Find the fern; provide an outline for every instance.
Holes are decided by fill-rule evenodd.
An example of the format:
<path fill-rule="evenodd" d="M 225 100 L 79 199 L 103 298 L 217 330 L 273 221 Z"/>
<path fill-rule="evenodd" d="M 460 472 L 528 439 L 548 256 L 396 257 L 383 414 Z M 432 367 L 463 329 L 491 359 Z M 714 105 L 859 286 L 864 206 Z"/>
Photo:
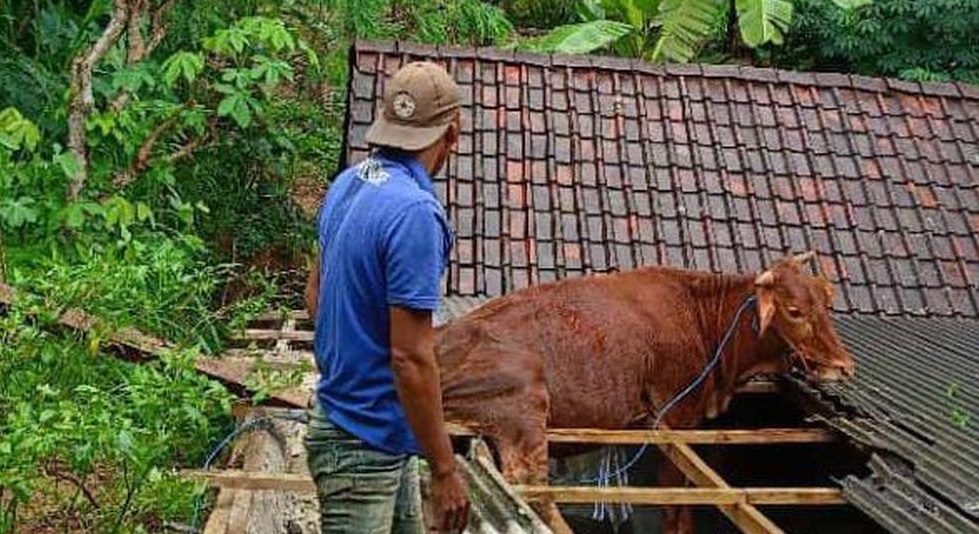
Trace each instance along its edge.
<path fill-rule="evenodd" d="M 748 46 L 753 48 L 767 43 L 782 44 L 784 32 L 788 29 L 792 18 L 793 6 L 790 0 L 737 0 L 736 6 L 737 8 L 742 39 Z"/>
<path fill-rule="evenodd" d="M 694 57 L 701 46 L 711 35 L 714 21 L 723 8 L 723 4 L 717 0 L 664 0 L 660 5 L 658 14 L 653 23 L 660 27 L 660 32 L 655 46 L 649 55 L 649 60 L 660 61 L 687 62 Z"/>

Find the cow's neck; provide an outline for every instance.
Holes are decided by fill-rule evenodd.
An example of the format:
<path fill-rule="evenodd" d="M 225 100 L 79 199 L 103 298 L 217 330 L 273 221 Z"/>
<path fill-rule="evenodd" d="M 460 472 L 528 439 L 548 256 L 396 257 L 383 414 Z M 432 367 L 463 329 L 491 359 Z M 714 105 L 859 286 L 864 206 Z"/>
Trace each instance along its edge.
<path fill-rule="evenodd" d="M 738 383 L 758 374 L 777 371 L 780 367 L 786 346 L 772 328 L 759 337 L 753 325 L 758 325 L 758 314 L 757 305 L 750 305 L 738 318 L 731 337 L 714 372 L 706 401 L 706 414 L 710 419 L 725 411 Z M 754 295 L 754 276 L 736 275 L 717 275 L 712 282 L 713 287 L 708 291 L 700 291 L 701 331 L 711 357 L 717 348 L 745 300 Z"/>

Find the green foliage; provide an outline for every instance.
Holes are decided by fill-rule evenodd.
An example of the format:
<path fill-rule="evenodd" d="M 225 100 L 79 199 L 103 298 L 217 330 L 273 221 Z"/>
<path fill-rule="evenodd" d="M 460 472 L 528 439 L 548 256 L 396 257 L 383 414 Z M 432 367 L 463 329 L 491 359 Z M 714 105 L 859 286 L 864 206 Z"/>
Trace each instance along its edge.
<path fill-rule="evenodd" d="M 204 59 L 202 54 L 183 51 L 174 54 L 164 62 L 162 67 L 163 71 L 162 77 L 164 82 L 171 88 L 175 85 L 178 79 L 182 77 L 189 84 L 194 81 L 204 68 Z"/>
<path fill-rule="evenodd" d="M 741 36 L 747 46 L 754 48 L 767 43 L 779 45 L 783 43 L 783 34 L 788 28 L 792 20 L 793 4 L 788 0 L 737 0 L 736 4 L 738 13 Z"/>
<path fill-rule="evenodd" d="M 432 44 L 455 44 L 488 45 L 504 42 L 513 33 L 513 26 L 501 8 L 479 0 L 420 0 L 409 2 L 393 0 L 325 0 L 325 17 L 316 22 L 337 40 L 345 40 L 353 38 L 376 39 L 405 39 Z"/>
<path fill-rule="evenodd" d="M 583 54 L 606 48 L 634 30 L 627 24 L 615 21 L 600 19 L 582 23 L 560 26 L 540 38 L 526 42 L 524 46 L 527 50 L 571 54 Z"/>
<path fill-rule="evenodd" d="M 843 2 L 831 3 L 820 0 L 796 0 L 796 12 L 786 45 L 783 49 L 774 51 L 770 61 L 777 66 L 813 70 L 837 70 L 875 76 L 888 76 L 923 81 L 954 80 L 979 83 L 979 42 L 975 37 L 979 22 L 979 11 L 974 0 L 877 0 L 868 5 L 863 2 Z"/>
<path fill-rule="evenodd" d="M 577 20 L 575 11 L 576 3 L 568 0 L 503 0 L 498 3 L 514 25 L 523 28 L 552 28 L 571 23 Z"/>
<path fill-rule="evenodd" d="M 617 54 L 662 62 L 686 62 L 694 59 L 706 43 L 720 35 L 727 12 L 728 2 L 721 0 L 578 0 L 577 12 L 582 22 L 557 28 L 544 37 L 532 40 L 528 47 L 535 50 L 553 52 L 593 51 L 607 49 Z M 757 47 L 770 43 L 779 44 L 792 16 L 792 4 L 787 0 L 739 0 L 736 5 L 741 34 L 746 46 Z M 569 36 L 574 36 L 574 47 L 564 45 Z M 608 26 L 612 20 L 625 26 Z"/>
<path fill-rule="evenodd" d="M 415 39 L 424 42 L 434 44 L 467 43 L 477 45 L 485 45 L 504 41 L 513 31 L 513 26 L 501 9 L 478 0 L 456 0 L 452 1 L 436 1 L 420 2 L 415 5 L 410 23 L 413 28 L 409 29 Z"/>
<path fill-rule="evenodd" d="M 656 20 L 660 30 L 658 38 L 649 58 L 655 61 L 665 61 L 686 62 L 694 57 L 709 35 L 714 22 L 722 11 L 723 4 L 713 0 L 664 0 L 660 5 Z"/>
<path fill-rule="evenodd" d="M 948 405 L 950 419 L 953 425 L 964 430 L 969 426 L 973 415 L 965 409 L 963 401 L 961 397 L 961 385 L 957 383 L 952 383 L 946 389 L 945 395 Z"/>
<path fill-rule="evenodd" d="M 16 151 L 21 149 L 22 147 L 30 151 L 34 151 L 40 139 L 40 132 L 36 125 L 27 120 L 14 108 L 8 108 L 0 111 L 0 144 L 11 150 Z"/>
<path fill-rule="evenodd" d="M 71 519 L 73 507 L 86 532 L 130 532 L 147 519 L 186 521 L 191 517 L 193 499 L 203 489 L 175 479 L 160 466 L 175 462 L 198 461 L 228 423 L 230 394 L 193 371 L 193 352 L 177 350 L 154 365 L 135 365 L 99 355 L 96 342 L 51 334 L 45 329 L 53 311 L 40 303 L 21 302 L 0 319 L 0 373 L 7 378 L 0 383 L 0 511 L 0 530 L 12 529 L 18 525 L 18 511 L 27 501 L 59 496 L 59 485 L 72 480 L 74 499 L 56 502 L 49 514 Z M 89 499 L 78 502 L 83 487 Z"/>

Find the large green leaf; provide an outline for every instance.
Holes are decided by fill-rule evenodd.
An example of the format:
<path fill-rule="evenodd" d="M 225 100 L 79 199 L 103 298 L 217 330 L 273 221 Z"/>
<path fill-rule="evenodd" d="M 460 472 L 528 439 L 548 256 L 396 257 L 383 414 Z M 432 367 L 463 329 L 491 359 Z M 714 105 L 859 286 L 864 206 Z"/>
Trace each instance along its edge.
<path fill-rule="evenodd" d="M 736 5 L 742 39 L 748 47 L 755 47 L 768 43 L 781 44 L 783 40 L 783 34 L 788 28 L 792 18 L 793 6 L 790 0 L 737 0 Z"/>
<path fill-rule="evenodd" d="M 658 0 L 603 0 L 602 5 L 608 18 L 617 19 L 631 26 L 638 31 L 645 31 L 648 23 L 656 14 L 656 9 L 659 3 Z"/>
<path fill-rule="evenodd" d="M 528 43 L 528 48 L 535 51 L 571 54 L 586 54 L 607 47 L 631 32 L 633 28 L 627 24 L 608 20 L 596 20 L 587 22 L 557 27 L 547 34 Z"/>
<path fill-rule="evenodd" d="M 845 10 L 853 10 L 858 9 L 863 6 L 872 4 L 874 0 L 833 0 L 834 3 L 839 7 Z"/>
<path fill-rule="evenodd" d="M 714 21 L 723 7 L 723 3 L 716 0 L 664 0 L 660 5 L 655 22 L 660 28 L 659 36 L 650 57 L 654 61 L 687 62 L 695 56 L 699 48 L 711 35 Z"/>

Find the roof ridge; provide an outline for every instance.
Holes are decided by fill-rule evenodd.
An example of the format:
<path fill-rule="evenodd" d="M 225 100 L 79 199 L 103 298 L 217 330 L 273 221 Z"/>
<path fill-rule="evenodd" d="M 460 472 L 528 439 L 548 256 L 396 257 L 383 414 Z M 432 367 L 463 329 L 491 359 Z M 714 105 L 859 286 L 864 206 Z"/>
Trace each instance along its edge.
<path fill-rule="evenodd" d="M 353 45 L 354 51 L 386 53 L 398 52 L 410 55 L 482 59 L 559 67 L 581 67 L 620 71 L 632 71 L 648 74 L 668 76 L 698 76 L 712 78 L 729 78 L 747 81 L 804 85 L 832 88 L 850 88 L 871 92 L 899 92 L 911 94 L 979 100 L 979 86 L 961 82 L 927 82 L 907 81 L 889 77 L 876 77 L 827 71 L 798 71 L 767 67 L 758 67 L 734 64 L 679 63 L 659 64 L 634 59 L 587 54 L 577 55 L 521 52 L 502 47 L 481 47 L 450 45 L 431 45 L 404 41 L 368 40 L 356 39 Z"/>

